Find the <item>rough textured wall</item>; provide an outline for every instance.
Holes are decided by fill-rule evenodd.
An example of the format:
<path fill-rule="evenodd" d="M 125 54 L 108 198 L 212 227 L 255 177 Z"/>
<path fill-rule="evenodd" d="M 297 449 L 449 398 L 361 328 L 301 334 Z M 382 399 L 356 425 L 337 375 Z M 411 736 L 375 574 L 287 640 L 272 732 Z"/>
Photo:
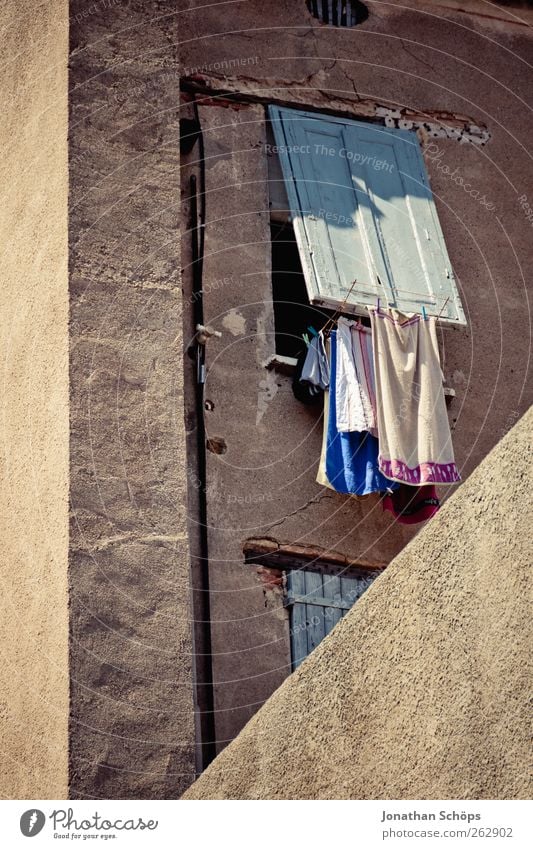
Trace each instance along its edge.
<path fill-rule="evenodd" d="M 528 693 L 530 676 L 530 562 L 532 553 L 528 519 L 532 482 L 524 461 L 531 453 L 532 410 L 504 438 L 426 528 L 406 548 L 298 670 L 278 690 L 186 794 L 184 798 L 415 798 L 526 798 L 530 797 Z"/>
<path fill-rule="evenodd" d="M 320 25 L 307 10 L 304 0 L 244 0 L 227 5 L 191 0 L 180 30 L 182 74 L 189 76 L 187 95 L 196 92 L 206 149 L 206 253 L 203 279 L 206 318 L 224 335 L 207 343 L 207 429 L 225 453 L 208 453 L 210 549 L 217 738 L 219 745 L 232 738 L 277 682 L 289 672 L 288 629 L 280 589 L 243 561 L 243 542 L 250 537 L 267 536 L 283 545 L 304 544 L 313 552 L 325 549 L 373 566 L 386 566 L 419 530 L 419 526 L 398 526 L 373 495 L 357 501 L 318 487 L 315 480 L 322 435 L 320 413 L 295 401 L 288 376 L 266 371 L 261 365 L 274 351 L 269 229 L 266 212 L 264 103 L 276 101 L 380 121 L 385 110 L 426 119 L 438 136 L 419 131 L 438 211 L 469 321 L 468 328 L 446 327 L 438 331 L 446 384 L 456 391 L 448 410 L 457 460 L 465 479 L 532 402 L 531 384 L 528 380 L 530 321 L 526 290 L 532 231 L 522 193 L 533 207 L 533 185 L 527 149 L 533 128 L 526 107 L 533 40 L 524 19 L 533 22 L 533 11 L 490 6 L 477 0 L 448 4 L 402 0 L 369 4 L 370 15 L 362 25 L 349 30 Z M 464 122 L 485 127 L 490 139 L 485 146 L 458 140 Z M 230 90 L 263 103 L 236 103 L 215 93 Z M 184 282 L 190 286 L 189 260 L 184 259 Z M 198 146 L 191 152 L 192 168 L 198 160 Z M 184 227 L 184 246 L 191 240 Z"/>
<path fill-rule="evenodd" d="M 71 651 L 70 796 L 75 797 L 166 798 L 179 795 L 195 776 L 194 723 L 185 475 L 178 228 L 179 200 L 179 114 L 176 13 L 158 13 L 159 3 L 107 1 L 90 5 L 78 1 L 71 5 L 70 107 L 71 479 L 72 512 L 70 570 L 71 616 Z"/>
<path fill-rule="evenodd" d="M 0 794 L 2 798 L 64 798 L 67 793 L 67 727 L 68 703 L 67 638 L 68 391 L 67 314 L 67 2 L 35 4 L 26 0 L 7 0 L 0 5 L 3 57 L 1 78 L 2 110 L 0 176 L 0 234 L 2 261 L 2 283 L 0 287 L 1 408 L 1 473 L 0 504 L 2 551 L 0 614 L 0 747 L 1 751 Z"/>

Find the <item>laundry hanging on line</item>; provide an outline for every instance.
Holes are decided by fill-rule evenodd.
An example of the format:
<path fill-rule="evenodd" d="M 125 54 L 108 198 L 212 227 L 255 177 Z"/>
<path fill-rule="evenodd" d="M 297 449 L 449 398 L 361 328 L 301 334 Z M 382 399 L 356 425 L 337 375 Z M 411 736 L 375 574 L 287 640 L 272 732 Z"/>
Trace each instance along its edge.
<path fill-rule="evenodd" d="M 379 439 L 379 468 L 387 478 L 413 486 L 432 483 L 452 484 L 461 480 L 455 462 L 446 408 L 436 332 L 436 319 L 432 317 L 424 319 L 418 315 L 406 316 L 394 310 L 370 309 L 373 345 Z"/>
<path fill-rule="evenodd" d="M 399 524 L 414 524 L 431 518 L 440 508 L 440 502 L 434 485 L 430 484 L 414 487 L 403 484 L 398 484 L 397 489 L 390 493 L 386 493 L 382 500 L 383 510 L 391 512 Z"/>
<path fill-rule="evenodd" d="M 337 350 L 338 330 L 332 330 L 330 336 L 330 390 L 327 394 L 328 405 L 324 413 L 327 418 L 327 426 L 324 430 L 325 449 L 323 453 L 324 462 L 323 467 L 319 469 L 319 477 L 325 477 L 332 489 L 343 494 L 362 495 L 394 489 L 396 485 L 387 479 L 380 471 L 378 465 L 379 444 L 377 438 L 367 431 L 356 431 L 340 432 L 337 426 Z"/>
<path fill-rule="evenodd" d="M 377 436 L 377 423 L 372 343 L 370 330 L 359 323 L 340 317 L 337 323 L 336 346 L 336 381 L 335 385 L 336 401 L 336 428 L 341 432 L 360 431 Z"/>
<path fill-rule="evenodd" d="M 292 385 L 294 396 L 302 403 L 313 406 L 323 405 L 324 387 L 326 381 L 319 378 L 326 378 L 329 385 L 329 363 L 324 349 L 325 363 L 317 364 L 319 352 L 315 346 L 308 345 L 298 356 Z M 324 344 L 324 338 L 322 334 L 322 344 Z M 306 377 L 303 377 L 304 369 Z M 327 372 L 322 371 L 327 368 Z"/>
<path fill-rule="evenodd" d="M 370 310 L 371 328 L 363 326 L 361 322 L 339 317 L 326 340 L 322 333 L 311 341 L 306 355 L 308 385 L 318 392 L 324 388 L 324 432 L 317 482 L 341 493 L 361 497 L 377 491 L 382 494 L 383 509 L 391 512 L 399 523 L 410 524 L 428 519 L 438 511 L 440 505 L 434 483 L 455 483 L 460 479 L 454 459 L 445 405 L 436 334 L 436 321 L 415 315 L 405 316 L 394 310 Z"/>
<path fill-rule="evenodd" d="M 324 390 L 329 387 L 330 377 L 330 369 L 325 347 L 324 337 L 322 331 L 312 338 L 307 349 L 307 353 L 303 365 L 300 378 L 301 382 L 306 382 L 320 389 Z"/>

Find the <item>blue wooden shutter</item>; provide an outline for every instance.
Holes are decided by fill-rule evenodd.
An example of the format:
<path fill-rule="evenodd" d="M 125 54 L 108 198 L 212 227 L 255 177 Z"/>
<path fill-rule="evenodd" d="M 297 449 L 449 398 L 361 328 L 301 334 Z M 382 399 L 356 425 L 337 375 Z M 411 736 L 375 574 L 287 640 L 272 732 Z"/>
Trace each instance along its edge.
<path fill-rule="evenodd" d="M 297 240 L 311 303 L 336 306 L 345 299 L 355 278 L 357 282 L 348 301 L 349 311 L 360 312 L 365 305 L 374 304 L 378 298 L 405 313 L 426 311 L 430 315 L 440 315 L 442 320 L 466 324 L 416 133 L 376 125 L 270 106 L 270 116 L 287 190 Z"/>
<path fill-rule="evenodd" d="M 287 577 L 286 605 L 290 610 L 290 638 L 292 665 L 293 671 L 333 628 L 336 623 L 341 619 L 373 581 L 378 573 L 368 573 L 361 577 L 340 577 L 321 574 L 310 570 L 301 569 L 289 571 Z"/>

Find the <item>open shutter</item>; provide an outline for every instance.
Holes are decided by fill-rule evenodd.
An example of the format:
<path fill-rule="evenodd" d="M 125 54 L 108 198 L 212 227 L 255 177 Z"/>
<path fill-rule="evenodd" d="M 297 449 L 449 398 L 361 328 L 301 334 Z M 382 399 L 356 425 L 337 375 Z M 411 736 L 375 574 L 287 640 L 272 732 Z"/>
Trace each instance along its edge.
<path fill-rule="evenodd" d="M 346 298 L 353 281 L 357 280 L 347 303 L 347 312 L 363 312 L 364 305 L 375 304 L 377 299 L 403 312 L 423 312 L 460 324 L 466 324 L 427 177 L 416 133 L 271 106 L 270 116 L 286 186 L 298 245 L 311 303 L 335 307 Z"/>
<path fill-rule="evenodd" d="M 357 578 L 332 576 L 318 573 L 310 570 L 301 569 L 288 571 L 287 576 L 286 605 L 290 610 L 290 636 L 292 665 L 293 671 L 333 628 L 377 577 L 377 573 L 369 573 Z"/>

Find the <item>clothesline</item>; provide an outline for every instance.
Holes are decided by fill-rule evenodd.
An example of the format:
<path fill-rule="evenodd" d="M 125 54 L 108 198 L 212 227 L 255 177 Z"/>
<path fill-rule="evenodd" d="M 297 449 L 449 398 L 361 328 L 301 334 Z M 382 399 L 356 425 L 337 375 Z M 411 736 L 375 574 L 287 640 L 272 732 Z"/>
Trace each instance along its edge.
<path fill-rule="evenodd" d="M 344 299 L 341 304 L 333 314 L 326 322 L 321 329 L 321 332 L 327 334 L 331 328 L 342 314 L 355 285 L 357 284 L 357 280 L 355 278 Z M 446 306 L 450 299 L 448 295 L 444 300 L 436 320 L 439 320 Z M 422 313 L 423 319 L 427 321 L 428 317 L 426 312 L 425 305 L 422 305 Z M 377 298 L 376 308 L 379 313 L 380 307 L 381 298 L 379 295 Z M 388 303 L 387 301 L 387 306 L 392 306 Z"/>

